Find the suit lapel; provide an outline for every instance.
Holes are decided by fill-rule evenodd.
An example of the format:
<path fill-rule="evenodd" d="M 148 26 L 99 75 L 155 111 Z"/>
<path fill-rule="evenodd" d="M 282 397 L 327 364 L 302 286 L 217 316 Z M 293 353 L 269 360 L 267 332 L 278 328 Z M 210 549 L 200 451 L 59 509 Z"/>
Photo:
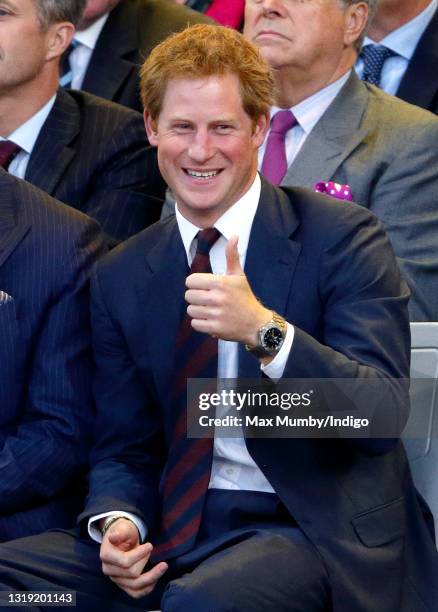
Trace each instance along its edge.
<path fill-rule="evenodd" d="M 0 269 L 20 243 L 31 227 L 31 224 L 22 220 L 19 215 L 19 209 L 20 203 L 17 197 L 17 192 L 14 186 L 15 179 L 12 179 L 7 173 L 0 169 Z"/>
<path fill-rule="evenodd" d="M 438 10 L 434 15 L 417 46 L 396 94 L 399 97 L 410 103 L 418 105 L 429 109 L 437 93 L 437 80 L 435 76 L 438 63 Z"/>
<path fill-rule="evenodd" d="M 71 145 L 80 128 L 80 118 L 78 109 L 72 97 L 65 91 L 59 89 L 55 103 L 48 117 L 41 130 L 32 152 L 25 176 L 26 180 L 48 193 L 53 195 L 58 184 L 68 166 L 77 152 Z"/>
<path fill-rule="evenodd" d="M 150 351 L 156 365 L 157 378 L 156 383 L 161 397 L 166 397 L 169 392 L 169 381 L 174 369 L 174 353 L 176 336 L 185 306 L 184 297 L 186 276 L 189 271 L 186 256 L 175 218 L 171 217 L 162 227 L 160 240 L 147 254 L 144 271 L 144 281 L 139 284 L 139 300 L 143 307 L 146 319 L 145 323 Z M 252 289 L 255 294 L 264 304 L 281 314 L 285 314 L 296 265 L 302 245 L 290 238 L 300 223 L 288 197 L 282 190 L 276 189 L 262 179 L 262 188 L 260 200 L 251 231 L 245 265 L 245 271 Z M 257 360 L 240 345 L 239 350 L 239 376 L 247 378 L 256 378 L 260 376 L 260 368 Z"/>
<path fill-rule="evenodd" d="M 188 265 L 185 252 L 175 218 L 171 217 L 162 225 L 160 240 L 149 252 L 144 263 L 143 276 L 144 282 L 140 282 L 138 290 L 139 294 L 140 304 L 144 305 L 145 327 L 148 331 L 148 349 L 155 363 L 156 383 L 160 397 L 167 397 L 170 391 L 169 384 L 174 367 L 174 360 L 176 337 L 185 306 L 184 298 L 185 288 L 185 280 L 188 273 Z"/>
<path fill-rule="evenodd" d="M 353 72 L 350 77 L 335 99 L 307 137 L 306 141 L 288 170 L 282 182 L 283 185 L 293 185 L 313 188 L 314 183 L 330 180 L 338 168 L 348 156 L 363 140 L 366 133 L 365 129 L 361 128 L 362 119 L 366 109 L 368 97 L 367 89 L 358 79 Z"/>
<path fill-rule="evenodd" d="M 139 69 L 137 65 L 138 57 L 138 39 L 137 32 L 139 27 L 148 27 L 145 23 L 139 24 L 136 13 L 135 6 L 131 3 L 123 1 L 118 4 L 110 13 L 99 37 L 87 70 L 82 87 L 85 90 L 107 99 L 114 99 L 116 94 L 122 85 L 132 72 Z"/>
<path fill-rule="evenodd" d="M 291 238 L 299 223 L 292 205 L 289 199 L 283 191 L 274 188 L 267 182 L 262 179 L 262 189 L 258 208 L 251 231 L 245 266 L 245 272 L 254 294 L 268 307 L 283 315 L 285 314 L 295 269 L 299 254 L 302 246 Z M 239 376 L 245 378 L 256 378 L 261 375 L 259 362 L 240 345 L 239 350 Z"/>

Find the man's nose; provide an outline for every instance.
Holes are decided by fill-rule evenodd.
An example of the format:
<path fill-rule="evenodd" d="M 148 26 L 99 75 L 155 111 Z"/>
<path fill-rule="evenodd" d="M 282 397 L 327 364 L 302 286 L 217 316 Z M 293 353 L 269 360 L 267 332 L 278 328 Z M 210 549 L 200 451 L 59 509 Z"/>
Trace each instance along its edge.
<path fill-rule="evenodd" d="M 262 12 L 264 17 L 271 17 L 275 15 L 280 15 L 284 7 L 283 4 L 284 4 L 283 0 L 252 0 L 253 4 L 259 7 L 260 11 Z"/>
<path fill-rule="evenodd" d="M 212 141 L 212 139 L 207 130 L 198 130 L 193 136 L 192 141 L 188 150 L 188 154 L 191 159 L 198 162 L 204 162 L 211 158 L 214 154 L 214 147 Z"/>

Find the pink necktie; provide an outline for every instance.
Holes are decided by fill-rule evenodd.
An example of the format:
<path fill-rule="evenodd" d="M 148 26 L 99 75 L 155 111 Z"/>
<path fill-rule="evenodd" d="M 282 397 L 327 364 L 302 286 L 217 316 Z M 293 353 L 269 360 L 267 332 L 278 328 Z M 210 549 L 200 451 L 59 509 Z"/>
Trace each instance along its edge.
<path fill-rule="evenodd" d="M 297 124 L 297 120 L 290 110 L 283 110 L 277 112 L 272 118 L 261 170 L 264 177 L 274 185 L 279 185 L 286 173 L 287 169 L 287 162 L 285 146 L 285 136 L 288 131 Z"/>

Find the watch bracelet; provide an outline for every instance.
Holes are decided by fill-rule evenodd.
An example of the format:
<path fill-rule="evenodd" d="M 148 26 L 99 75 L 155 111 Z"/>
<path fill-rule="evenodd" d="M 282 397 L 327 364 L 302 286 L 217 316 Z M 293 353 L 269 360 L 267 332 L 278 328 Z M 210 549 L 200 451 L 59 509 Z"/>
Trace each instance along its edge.
<path fill-rule="evenodd" d="M 287 325 L 286 320 L 280 315 L 274 311 L 272 311 L 272 318 L 271 320 L 285 333 L 286 333 Z"/>
<path fill-rule="evenodd" d="M 103 539 L 106 533 L 113 523 L 122 518 L 127 518 L 126 516 L 122 515 L 113 515 L 106 518 L 102 527 L 100 530 Z"/>
<path fill-rule="evenodd" d="M 271 319 L 262 327 L 265 327 L 272 323 L 282 330 L 282 331 L 286 336 L 287 328 L 287 323 L 285 319 L 275 311 L 271 309 Z M 256 357 L 259 358 L 269 356 L 274 355 L 268 351 L 260 346 L 251 346 L 245 343 L 245 349 Z"/>

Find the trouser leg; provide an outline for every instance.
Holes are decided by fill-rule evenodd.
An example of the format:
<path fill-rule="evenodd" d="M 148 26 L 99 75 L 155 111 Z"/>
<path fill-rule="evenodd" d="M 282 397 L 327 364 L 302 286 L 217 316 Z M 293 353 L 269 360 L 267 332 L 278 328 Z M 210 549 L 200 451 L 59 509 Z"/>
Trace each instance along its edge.
<path fill-rule="evenodd" d="M 325 612 L 331 610 L 328 580 L 324 566 L 318 554 L 299 529 L 294 529 L 285 534 L 260 531 L 250 537 L 214 554 L 200 564 L 191 572 L 169 583 L 164 593 L 161 604 L 163 612 L 180 612 L 184 611 L 197 612 L 264 612 L 271 610 L 278 612 Z"/>
<path fill-rule="evenodd" d="M 102 573 L 99 555 L 99 545 L 87 537 L 81 537 L 79 530 L 64 531 L 54 530 L 39 535 L 0 544 L 0 591 L 73 591 L 76 595 L 76 610 L 82 612 L 108 610 L 119 611 L 138 608 L 145 610 L 150 606 L 155 608 L 157 601 L 149 601 L 150 597 L 135 601 L 129 597 Z M 37 607 L 30 608 L 35 611 Z"/>

